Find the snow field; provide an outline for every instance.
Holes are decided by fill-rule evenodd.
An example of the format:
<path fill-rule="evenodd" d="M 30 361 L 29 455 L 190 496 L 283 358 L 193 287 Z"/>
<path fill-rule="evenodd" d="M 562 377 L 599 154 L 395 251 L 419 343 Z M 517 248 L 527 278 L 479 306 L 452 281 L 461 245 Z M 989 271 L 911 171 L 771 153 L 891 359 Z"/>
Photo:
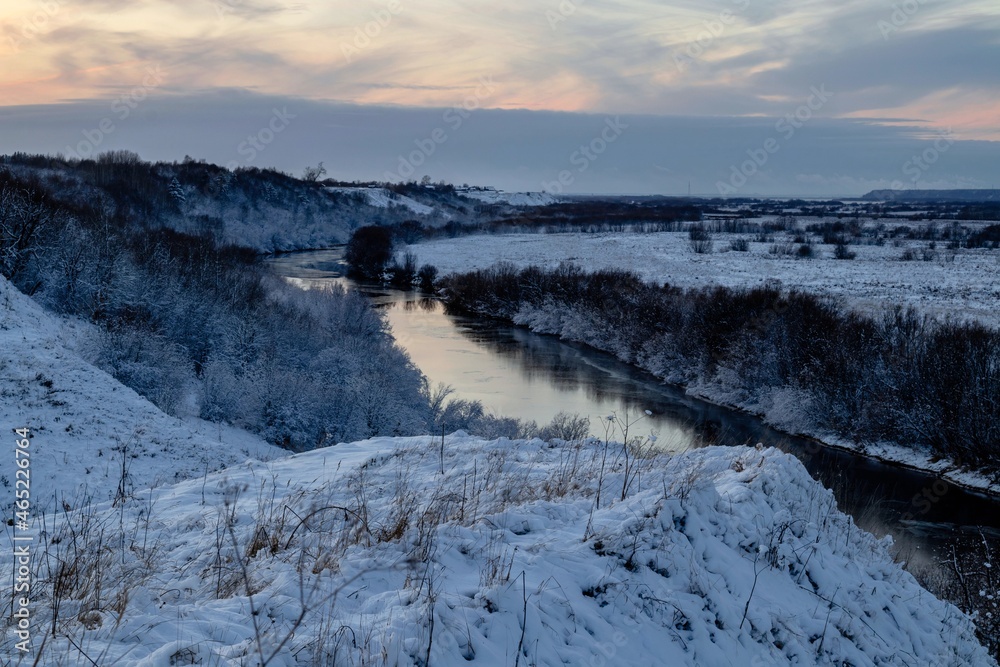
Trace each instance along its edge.
<path fill-rule="evenodd" d="M 562 262 L 572 262 L 590 271 L 608 268 L 633 270 L 647 280 L 683 287 L 721 286 L 732 287 L 754 287 L 777 279 L 783 286 L 844 299 L 852 307 L 872 311 L 895 305 L 912 306 L 931 315 L 978 319 L 1000 327 L 1000 251 L 980 249 L 945 250 L 940 241 L 935 261 L 900 261 L 907 246 L 920 252 L 928 243 L 923 241 L 904 241 L 902 246 L 851 245 L 850 250 L 858 255 L 854 260 L 834 260 L 832 245 L 815 244 L 816 258 L 808 259 L 769 254 L 772 243 L 753 242 L 753 235 L 713 234 L 714 253 L 702 254 L 693 253 L 687 233 L 666 233 L 534 234 L 482 235 L 436 240 L 407 247 L 417 256 L 418 264 L 432 263 L 444 274 L 484 268 L 502 260 L 521 266 L 555 267 Z M 730 251 L 728 243 L 738 238 L 751 240 L 749 252 Z M 775 243 L 790 243 L 793 235 L 776 232 Z"/>
<path fill-rule="evenodd" d="M 467 190 L 459 192 L 462 196 L 489 204 L 505 204 L 513 206 L 545 206 L 558 202 L 556 198 L 545 192 L 518 192 L 488 191 Z"/>

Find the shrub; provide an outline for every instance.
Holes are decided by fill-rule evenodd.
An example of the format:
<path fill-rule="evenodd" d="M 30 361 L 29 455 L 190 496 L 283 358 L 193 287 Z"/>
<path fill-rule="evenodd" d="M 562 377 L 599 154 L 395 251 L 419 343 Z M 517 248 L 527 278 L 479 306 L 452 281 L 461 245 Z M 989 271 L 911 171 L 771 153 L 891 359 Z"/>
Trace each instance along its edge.
<path fill-rule="evenodd" d="M 790 256 L 795 254 L 795 249 L 792 243 L 786 242 L 772 245 L 769 249 L 769 254 L 780 256 Z"/>
<path fill-rule="evenodd" d="M 806 258 L 806 259 L 814 257 L 814 250 L 812 245 L 807 243 L 803 243 L 798 249 L 796 254 L 801 258 Z"/>
<path fill-rule="evenodd" d="M 439 272 L 436 266 L 428 264 L 421 266 L 417 274 L 420 288 L 424 290 L 429 291 L 433 289 Z"/>
<path fill-rule="evenodd" d="M 729 246 L 731 251 L 745 252 L 749 252 L 750 246 L 749 241 L 745 238 L 739 238 L 731 241 Z"/>
<path fill-rule="evenodd" d="M 378 226 L 368 226 L 357 229 L 353 234 L 347 245 L 344 259 L 347 263 L 351 274 L 370 280 L 380 279 L 386 268 L 392 260 L 393 242 L 392 233 L 389 228 Z"/>
<path fill-rule="evenodd" d="M 397 262 L 393 264 L 389 271 L 390 275 L 390 282 L 396 286 L 406 288 L 411 287 L 415 281 L 417 274 L 416 256 L 411 252 L 407 251 L 404 255 L 401 263 Z"/>
<path fill-rule="evenodd" d="M 713 249 L 713 244 L 711 235 L 704 226 L 699 224 L 692 226 L 689 230 L 689 238 L 692 250 L 698 254 L 710 254 Z"/>
<path fill-rule="evenodd" d="M 969 238 L 967 242 L 968 247 L 972 248 L 979 247 L 987 248 L 991 247 L 996 248 L 1000 248 L 1000 224 L 993 224 L 981 230 Z"/>
<path fill-rule="evenodd" d="M 550 424 L 539 431 L 538 437 L 544 440 L 559 439 L 566 441 L 576 441 L 585 439 L 590 433 L 590 421 L 588 417 L 559 411 L 555 416 Z"/>
<path fill-rule="evenodd" d="M 841 242 L 836 245 L 834 251 L 834 258 L 841 260 L 852 260 L 856 258 L 856 253 L 850 251 L 846 242 Z"/>
<path fill-rule="evenodd" d="M 196 380 L 192 363 L 182 348 L 156 333 L 129 326 L 118 326 L 111 330 L 101 330 L 96 345 L 94 363 L 112 375 L 120 382 L 146 397 L 164 411 L 173 414 L 183 413 L 182 406 L 185 399 L 195 388 Z"/>

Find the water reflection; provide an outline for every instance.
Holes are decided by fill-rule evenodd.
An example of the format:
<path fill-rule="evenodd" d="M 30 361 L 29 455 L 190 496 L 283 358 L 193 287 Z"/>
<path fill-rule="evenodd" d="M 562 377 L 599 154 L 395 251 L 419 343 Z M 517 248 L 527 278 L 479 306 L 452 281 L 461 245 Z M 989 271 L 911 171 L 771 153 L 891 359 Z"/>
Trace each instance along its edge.
<path fill-rule="evenodd" d="M 355 284 L 340 277 L 339 250 L 277 258 L 270 263 L 279 272 L 306 288 L 339 283 L 365 293 L 375 306 L 383 309 L 396 339 L 432 383 L 452 384 L 458 398 L 479 400 L 495 413 L 548 423 L 560 410 L 590 416 L 592 433 L 603 435 L 602 418 L 612 412 L 638 420 L 631 433 L 642 435 L 656 432 L 659 444 L 672 452 L 707 445 L 764 444 L 782 449 L 798 457 L 814 477 L 834 492 L 841 509 L 853 515 L 858 525 L 879 535 L 892 534 L 904 556 L 919 559 L 930 550 L 948 544 L 956 533 L 983 524 L 1000 535 L 1000 501 L 952 486 L 914 520 L 901 521 L 903 514 L 914 511 L 913 500 L 933 485 L 935 477 L 890 466 L 770 429 L 757 418 L 697 400 L 604 353 L 500 323 L 447 315 L 439 302 L 422 294 Z"/>

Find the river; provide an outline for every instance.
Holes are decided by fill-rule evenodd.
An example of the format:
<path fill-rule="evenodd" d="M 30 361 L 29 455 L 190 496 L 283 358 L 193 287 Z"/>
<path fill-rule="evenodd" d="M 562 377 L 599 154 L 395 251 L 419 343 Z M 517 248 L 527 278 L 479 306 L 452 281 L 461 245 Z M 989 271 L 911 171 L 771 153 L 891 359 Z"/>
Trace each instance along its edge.
<path fill-rule="evenodd" d="M 957 533 L 983 526 L 990 536 L 1000 539 L 1000 500 L 946 483 L 935 476 L 891 465 L 774 430 L 754 416 L 701 401 L 605 353 L 503 323 L 446 314 L 440 301 L 420 293 L 357 283 L 342 277 L 341 249 L 278 256 L 267 261 L 277 273 L 305 288 L 337 283 L 359 291 L 384 311 L 394 336 L 431 383 L 452 385 L 455 398 L 479 400 L 494 413 L 547 423 L 560 411 L 590 416 L 593 434 L 604 437 L 604 417 L 613 413 L 635 422 L 631 434 L 656 434 L 658 445 L 675 452 L 698 446 L 757 444 L 777 447 L 798 457 L 817 480 L 834 491 L 841 509 L 852 515 L 859 526 L 878 535 L 892 534 L 900 558 L 916 562 L 952 543 Z M 903 514 L 916 516 L 903 521 Z"/>

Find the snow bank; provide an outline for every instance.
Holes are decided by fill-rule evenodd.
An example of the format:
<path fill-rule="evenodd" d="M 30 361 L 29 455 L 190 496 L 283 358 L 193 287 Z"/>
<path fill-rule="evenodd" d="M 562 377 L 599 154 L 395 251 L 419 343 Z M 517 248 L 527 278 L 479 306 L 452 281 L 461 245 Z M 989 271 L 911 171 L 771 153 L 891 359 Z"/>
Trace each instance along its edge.
<path fill-rule="evenodd" d="M 56 495 L 72 505 L 86 494 L 103 501 L 113 496 L 121 478 L 122 447 L 127 447 L 128 486 L 138 488 L 200 476 L 250 458 L 273 458 L 287 453 L 245 432 L 196 419 L 180 420 L 169 416 L 104 372 L 85 362 L 73 348 L 86 326 L 80 323 L 66 323 L 48 313 L 0 276 L 0 421 L 9 429 L 30 427 L 33 437 L 31 453 L 32 500 L 36 509 L 52 505 Z M 3 466 L 0 486 L 6 488 L 13 484 L 12 464 Z M 13 501 L 12 491 L 0 496 L 0 506 L 6 514 Z"/>
<path fill-rule="evenodd" d="M 623 501 L 625 474 L 620 447 L 598 443 L 486 442 L 456 432 L 444 442 L 425 438 L 380 439 L 319 450 L 266 463 L 247 463 L 199 480 L 179 483 L 118 507 L 89 508 L 91 524 L 139 526 L 130 540 L 128 566 L 111 553 L 99 586 L 103 600 L 129 599 L 120 613 L 97 605 L 83 589 L 63 606 L 60 632 L 107 664 L 159 667 L 175 664 L 247 665 L 273 655 L 269 665 L 367 664 L 604 665 L 995 665 L 975 640 L 972 623 L 956 609 L 926 592 L 888 556 L 888 543 L 858 529 L 796 459 L 772 449 L 713 448 L 640 461 Z M 56 637 L 47 646 L 50 656 L 74 654 L 70 642 Z M 37 623 L 44 628 L 44 596 L 39 595 Z M 77 511 L 62 518 L 80 525 L 87 518 Z M 10 573 L 9 552 L 2 553 L 0 570 Z"/>

